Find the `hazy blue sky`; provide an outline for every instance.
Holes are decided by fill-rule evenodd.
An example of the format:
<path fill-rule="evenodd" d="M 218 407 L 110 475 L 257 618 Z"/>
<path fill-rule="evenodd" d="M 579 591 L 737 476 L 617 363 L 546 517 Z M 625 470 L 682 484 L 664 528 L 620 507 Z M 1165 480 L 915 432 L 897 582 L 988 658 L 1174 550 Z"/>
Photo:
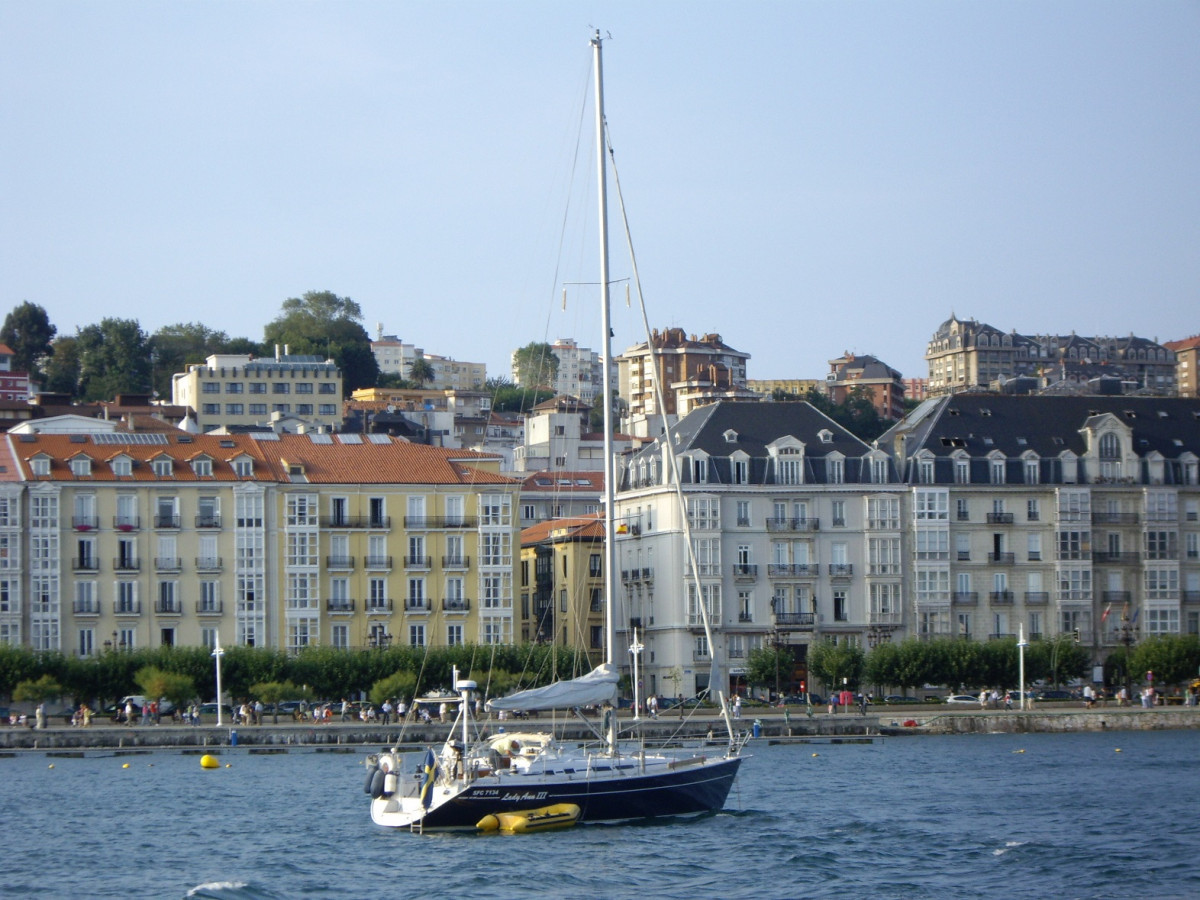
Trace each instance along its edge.
<path fill-rule="evenodd" d="M 819 377 L 843 350 L 876 354 L 908 375 L 925 375 L 925 342 L 951 312 L 1027 333 L 1129 334 L 1169 340 L 1200 332 L 1200 5 L 1196 2 L 594 2 L 0 2 L 0 315 L 26 299 L 45 307 L 62 334 L 109 316 L 137 318 L 146 331 L 191 320 L 257 340 L 285 298 L 325 288 L 358 301 L 372 336 L 377 325 L 432 352 L 488 363 L 489 374 L 507 374 L 508 352 L 528 341 L 569 337 L 599 348 L 594 288 L 572 287 L 563 311 L 562 285 L 597 279 L 590 143 L 572 174 L 576 141 L 587 143 L 591 28 L 604 30 L 607 111 L 652 325 L 718 333 L 751 356 L 750 378 Z M 643 338 L 639 318 L 621 304 L 613 314 L 616 352 Z M 612 276 L 629 275 L 622 235 L 616 232 Z"/>

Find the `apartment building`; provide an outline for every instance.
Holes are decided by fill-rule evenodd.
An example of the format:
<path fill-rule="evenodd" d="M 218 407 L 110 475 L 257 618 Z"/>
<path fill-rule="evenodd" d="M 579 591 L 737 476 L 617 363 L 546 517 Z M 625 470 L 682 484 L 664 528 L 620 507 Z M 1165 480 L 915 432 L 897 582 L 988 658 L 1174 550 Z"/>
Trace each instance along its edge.
<path fill-rule="evenodd" d="M 690 555 L 684 529 L 685 518 L 669 476 L 669 464 L 660 438 L 623 462 L 616 502 L 620 593 L 616 619 L 620 628 L 635 620 L 641 625 L 643 675 L 648 692 L 691 694 L 711 686 L 728 691 L 744 679 L 746 659 L 751 651 L 772 643 L 790 648 L 799 665 L 783 677 L 781 688 L 797 690 L 805 679 L 807 650 L 814 641 L 882 639 L 901 627 L 903 590 L 901 509 L 904 492 L 887 453 L 870 447 L 805 402 L 743 403 L 718 402 L 691 413 L 670 430 L 676 446 L 691 542 Z M 716 646 L 710 647 L 703 625 L 707 617 Z"/>
<path fill-rule="evenodd" d="M 830 371 L 826 379 L 826 393 L 835 404 L 846 403 L 856 389 L 865 390 L 870 398 L 873 406 L 882 418 L 893 421 L 899 420 L 904 415 L 905 386 L 901 374 L 875 357 L 868 355 L 857 355 L 848 351 L 840 357 L 829 361 Z"/>
<path fill-rule="evenodd" d="M 687 335 L 682 328 L 669 328 L 662 331 L 653 330 L 649 341 L 632 346 L 615 359 L 618 373 L 619 395 L 629 406 L 621 430 L 638 437 L 651 437 L 659 434 L 661 418 L 664 414 L 669 422 L 703 405 L 720 400 L 756 400 L 759 396 L 747 387 L 746 364 L 751 355 L 728 347 L 719 334 Z M 655 373 L 663 396 L 663 410 L 658 408 L 654 389 Z"/>
<path fill-rule="evenodd" d="M 1029 378 L 1039 389 L 1055 385 L 1073 385 L 1078 391 L 1173 395 L 1176 390 L 1176 365 L 1174 353 L 1154 341 L 1132 335 L 1125 337 L 1085 337 L 1078 335 L 1027 335 L 1003 331 L 975 320 L 961 320 L 953 315 L 940 326 L 929 342 L 925 356 L 929 364 L 928 395 L 932 396 L 987 389 L 1012 378 Z"/>
<path fill-rule="evenodd" d="M 591 349 L 580 347 L 574 339 L 560 337 L 551 345 L 551 349 L 558 361 L 558 366 L 555 381 L 550 387 L 557 394 L 576 398 L 590 407 L 603 395 L 602 384 L 603 380 L 601 356 Z M 515 384 L 521 384 L 514 350 L 512 357 L 512 374 Z"/>
<path fill-rule="evenodd" d="M 521 639 L 557 643 L 562 646 L 583 649 L 588 655 L 588 670 L 604 660 L 604 635 L 605 619 L 603 558 L 604 524 L 598 515 L 551 520 L 525 529 L 521 532 L 520 605 Z"/>
<path fill-rule="evenodd" d="M 238 354 L 211 355 L 202 365 L 190 365 L 185 373 L 178 373 L 172 376 L 172 403 L 192 409 L 198 431 L 203 432 L 268 424 L 273 416 L 295 417 L 328 430 L 337 429 L 341 422 L 342 376 L 334 361 L 315 356 L 293 355 L 277 350 L 275 358 L 261 358 Z"/>
<path fill-rule="evenodd" d="M 459 361 L 452 358 L 428 353 L 413 344 L 404 342 L 394 335 L 384 335 L 380 328 L 377 339 L 369 343 L 381 373 L 396 375 L 406 379 L 411 378 L 412 364 L 419 360 L 428 363 L 434 376 L 425 384 L 429 387 L 441 389 L 476 390 L 482 388 L 486 380 L 486 364 Z"/>
<path fill-rule="evenodd" d="M 383 435 L 278 434 L 202 435 L 118 431 L 94 421 L 67 433 L 9 433 L 1 444 L 10 461 L 0 485 L 0 641 L 89 656 L 106 647 L 236 644 L 295 650 L 315 644 L 355 649 L 398 641 L 421 646 L 512 641 L 517 499 L 520 483 L 500 474 L 496 458 L 466 451 L 415 445 Z"/>
<path fill-rule="evenodd" d="M 952 636 L 985 639 L 1023 634 L 1034 639 L 1078 632 L 1098 662 L 1116 645 L 1150 635 L 1200 632 L 1200 401 L 1165 397 L 1055 397 L 961 394 L 929 400 L 878 441 L 892 451 L 911 493 L 904 511 L 911 609 L 910 632 L 922 636 Z"/>
<path fill-rule="evenodd" d="M 1200 398 L 1200 342 L 1200 334 L 1182 340 L 1167 342 L 1163 346 L 1175 355 L 1179 397 Z"/>

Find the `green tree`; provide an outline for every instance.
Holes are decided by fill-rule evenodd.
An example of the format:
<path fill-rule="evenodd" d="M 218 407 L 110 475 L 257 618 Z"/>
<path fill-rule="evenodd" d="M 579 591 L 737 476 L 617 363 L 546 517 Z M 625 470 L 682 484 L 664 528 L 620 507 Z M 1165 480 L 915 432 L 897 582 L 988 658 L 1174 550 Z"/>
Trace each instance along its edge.
<path fill-rule="evenodd" d="M 553 391 L 540 389 L 534 390 L 514 386 L 505 388 L 500 388 L 493 391 L 492 409 L 498 412 L 516 412 L 529 413 L 538 404 L 554 397 Z"/>
<path fill-rule="evenodd" d="M 80 395 L 81 375 L 81 350 L 77 338 L 70 336 L 57 338 L 52 345 L 52 353 L 43 363 L 44 386 L 47 391 L 64 394 L 73 399 L 78 399 Z"/>
<path fill-rule="evenodd" d="M 436 373 L 431 363 L 422 357 L 413 361 L 411 365 L 408 377 L 409 381 L 419 388 L 430 382 L 434 381 L 436 377 Z"/>
<path fill-rule="evenodd" d="M 750 685 L 762 687 L 777 694 L 781 692 L 783 687 L 791 682 L 795 663 L 792 651 L 787 646 L 763 646 L 750 651 L 747 657 L 747 679 Z"/>
<path fill-rule="evenodd" d="M 809 647 L 808 662 L 810 677 L 816 676 L 824 683 L 828 690 L 839 690 L 845 685 L 859 687 L 864 670 L 865 658 L 861 648 L 844 643 L 835 644 L 829 641 L 819 641 Z"/>
<path fill-rule="evenodd" d="M 361 324 L 362 314 L 359 304 L 347 297 L 340 297 L 329 291 L 309 291 L 299 298 L 289 298 L 282 304 L 280 316 L 265 326 L 264 341 L 265 346 L 287 345 L 293 355 L 321 355 L 333 359 L 342 373 L 345 395 L 358 388 L 375 386 L 379 376 L 378 364 L 371 350 L 369 336 Z"/>
<path fill-rule="evenodd" d="M 79 394 L 84 401 L 110 400 L 120 393 L 150 392 L 150 359 L 148 339 L 136 320 L 111 318 L 105 318 L 97 325 L 86 326 L 77 332 L 76 338 L 79 350 L 80 370 Z"/>
<path fill-rule="evenodd" d="M 172 703 L 177 709 L 181 708 L 196 696 L 196 685 L 190 677 L 178 673 L 165 671 L 155 666 L 146 666 L 137 672 L 134 679 L 142 694 L 150 701 L 164 698 Z"/>
<path fill-rule="evenodd" d="M 874 686 L 878 693 L 883 694 L 885 686 L 900 685 L 899 645 L 888 640 L 879 644 L 867 654 L 864 667 L 864 677 L 867 683 Z"/>
<path fill-rule="evenodd" d="M 556 382 L 560 361 L 549 343 L 542 342 L 532 342 L 515 351 L 513 355 L 515 382 L 523 387 L 532 388 L 552 389 Z"/>
<path fill-rule="evenodd" d="M 285 700 L 314 700 L 312 692 L 296 686 L 290 681 L 279 681 L 259 682 L 250 686 L 249 695 L 274 708 L 273 719 L 274 723 L 278 725 L 278 708 L 280 703 Z"/>
<path fill-rule="evenodd" d="M 59 682 L 50 675 L 46 674 L 35 680 L 26 680 L 17 684 L 13 692 L 13 699 L 18 702 L 29 702 L 40 703 L 64 696 L 65 689 Z"/>
<path fill-rule="evenodd" d="M 1200 670 L 1200 641 L 1196 635 L 1159 635 L 1147 638 L 1134 647 L 1131 654 L 1131 669 L 1134 681 L 1144 681 L 1146 672 L 1153 672 L 1154 684 L 1172 686 L 1181 685 L 1195 678 Z"/>
<path fill-rule="evenodd" d="M 16 371 L 28 373 L 33 380 L 39 377 L 39 362 L 50 354 L 57 329 L 51 324 L 46 310 L 40 306 L 27 301 L 14 308 L 6 317 L 0 331 L 0 340 L 13 351 L 12 368 Z"/>
<path fill-rule="evenodd" d="M 417 679 L 416 673 L 408 671 L 399 671 L 375 682 L 371 687 L 368 693 L 368 697 L 373 704 L 380 705 L 388 698 L 398 698 L 411 699 L 415 694 Z"/>

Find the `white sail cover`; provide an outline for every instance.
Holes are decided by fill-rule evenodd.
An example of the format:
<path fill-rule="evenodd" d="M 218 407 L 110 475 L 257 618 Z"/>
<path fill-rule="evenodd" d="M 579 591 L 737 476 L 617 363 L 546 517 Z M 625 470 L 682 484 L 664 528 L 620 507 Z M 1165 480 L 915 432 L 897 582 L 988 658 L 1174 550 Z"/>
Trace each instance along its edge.
<path fill-rule="evenodd" d="M 619 675 L 615 667 L 605 663 L 581 677 L 519 692 L 506 697 L 489 700 L 488 709 L 526 711 L 599 705 L 606 702 L 615 705 L 617 696 Z"/>

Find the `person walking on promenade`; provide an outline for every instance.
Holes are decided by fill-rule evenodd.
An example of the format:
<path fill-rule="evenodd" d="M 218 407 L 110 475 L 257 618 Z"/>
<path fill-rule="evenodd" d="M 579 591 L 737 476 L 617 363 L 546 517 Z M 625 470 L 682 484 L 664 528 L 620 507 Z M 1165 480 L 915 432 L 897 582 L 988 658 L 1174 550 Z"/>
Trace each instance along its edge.
<path fill-rule="evenodd" d="M 341 722 L 346 723 L 350 718 L 350 712 L 348 700 L 343 697 L 340 708 Z"/>

